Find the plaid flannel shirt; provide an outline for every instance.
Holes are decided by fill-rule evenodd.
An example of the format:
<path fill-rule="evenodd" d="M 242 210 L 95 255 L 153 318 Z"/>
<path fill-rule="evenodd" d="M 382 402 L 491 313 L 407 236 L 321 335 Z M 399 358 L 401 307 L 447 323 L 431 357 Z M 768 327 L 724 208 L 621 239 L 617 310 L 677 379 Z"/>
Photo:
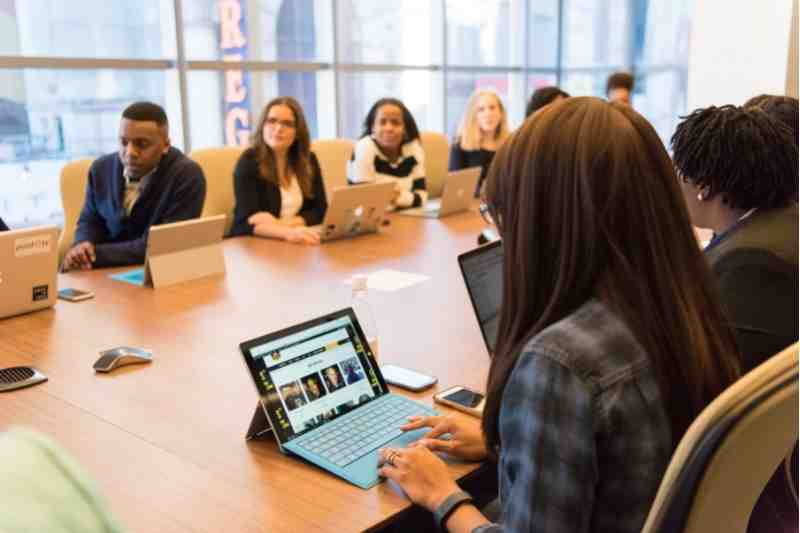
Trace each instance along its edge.
<path fill-rule="evenodd" d="M 633 533 L 641 530 L 672 452 L 670 424 L 663 406 L 658 386 L 643 349 L 626 326 L 600 301 L 590 300 L 570 316 L 546 329 L 529 342 L 520 357 L 504 390 L 499 422 L 502 442 L 499 460 L 499 491 L 502 513 L 499 524 L 489 524 L 475 528 L 474 533 L 519 532 L 576 533 L 580 532 Z"/>

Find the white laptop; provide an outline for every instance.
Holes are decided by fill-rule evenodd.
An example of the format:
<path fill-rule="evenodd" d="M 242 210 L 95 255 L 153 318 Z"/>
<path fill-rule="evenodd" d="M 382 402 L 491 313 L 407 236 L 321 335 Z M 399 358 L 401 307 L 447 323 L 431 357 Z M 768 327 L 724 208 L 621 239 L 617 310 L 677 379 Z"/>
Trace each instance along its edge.
<path fill-rule="evenodd" d="M 55 304 L 57 292 L 58 250 L 58 228 L 53 225 L 33 228 L 0 232 L 0 318 L 12 316 L 51 307 Z"/>
<path fill-rule="evenodd" d="M 395 186 L 394 182 L 379 182 L 345 186 L 333 190 L 325 216 L 322 224 L 311 227 L 319 232 L 321 241 L 327 241 L 342 238 L 352 237 L 366 233 L 373 233 L 378 231 L 387 208 L 390 203 L 394 193 Z"/>
<path fill-rule="evenodd" d="M 438 218 L 468 210 L 481 173 L 481 167 L 472 167 L 466 169 L 450 172 L 445 179 L 442 195 L 439 199 L 428 200 L 424 206 L 397 211 L 398 214 L 431 218 Z"/>

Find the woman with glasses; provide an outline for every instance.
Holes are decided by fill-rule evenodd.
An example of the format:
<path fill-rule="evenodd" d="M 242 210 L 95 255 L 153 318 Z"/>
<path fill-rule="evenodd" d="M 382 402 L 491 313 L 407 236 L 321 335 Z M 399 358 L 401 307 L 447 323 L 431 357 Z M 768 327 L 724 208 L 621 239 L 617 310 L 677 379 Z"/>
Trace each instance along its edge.
<path fill-rule="evenodd" d="M 401 209 L 423 206 L 427 199 L 424 156 L 417 125 L 411 113 L 400 100 L 393 98 L 383 98 L 374 103 L 364 121 L 362 137 L 356 144 L 352 158 L 348 165 L 348 181 L 352 184 L 358 184 L 390 180 L 395 183 L 395 193 L 390 208 Z"/>
<path fill-rule="evenodd" d="M 318 233 L 307 227 L 321 223 L 327 208 L 327 202 L 320 169 L 316 156 L 310 150 L 310 134 L 301 106 L 293 97 L 278 97 L 269 102 L 262 113 L 253 135 L 252 146 L 243 152 L 234 170 L 234 189 L 236 202 L 231 235 L 254 235 L 305 244 L 316 244 L 320 242 Z"/>
<path fill-rule="evenodd" d="M 509 130 L 505 109 L 499 95 L 494 91 L 487 89 L 478 89 L 471 95 L 465 112 L 458 127 L 455 139 L 451 147 L 448 166 L 450 171 L 460 170 L 465 168 L 481 166 L 481 173 L 475 194 L 477 198 L 493 157 L 500 144 L 509 136 Z"/>
<path fill-rule="evenodd" d="M 454 532 L 640 532 L 674 448 L 694 418 L 738 376 L 736 345 L 712 293 L 709 270 L 697 246 L 672 163 L 653 127 L 630 107 L 582 96 L 555 103 L 531 118 L 500 147 L 490 170 L 484 195 L 504 242 L 503 295 L 496 349 L 490 367 L 482 427 L 459 419 L 432 417 L 412 419 L 403 429 L 431 427 L 432 431 L 410 448 L 381 450 L 381 475 L 396 481 L 413 501 L 429 509 L 442 529 Z M 443 451 L 465 460 L 498 459 L 501 523 L 491 523 L 449 477 L 445 463 L 430 450 Z"/>

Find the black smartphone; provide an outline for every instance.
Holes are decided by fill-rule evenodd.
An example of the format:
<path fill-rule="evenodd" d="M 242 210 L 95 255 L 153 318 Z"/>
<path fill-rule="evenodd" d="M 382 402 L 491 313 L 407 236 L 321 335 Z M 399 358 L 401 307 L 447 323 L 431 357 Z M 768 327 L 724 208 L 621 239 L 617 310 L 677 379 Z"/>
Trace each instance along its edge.
<path fill-rule="evenodd" d="M 75 302 L 89 299 L 94 297 L 94 293 L 90 291 L 86 291 L 70 288 L 65 288 L 58 291 L 58 297 L 61 299 L 72 302 Z"/>
<path fill-rule="evenodd" d="M 484 395 L 461 386 L 455 386 L 434 395 L 434 401 L 480 418 L 482 414 L 485 399 Z"/>

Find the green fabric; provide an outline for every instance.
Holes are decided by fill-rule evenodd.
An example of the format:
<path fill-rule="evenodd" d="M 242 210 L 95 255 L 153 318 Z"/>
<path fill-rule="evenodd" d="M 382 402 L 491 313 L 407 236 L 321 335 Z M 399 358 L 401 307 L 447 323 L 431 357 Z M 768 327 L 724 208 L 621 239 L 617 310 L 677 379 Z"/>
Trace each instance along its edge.
<path fill-rule="evenodd" d="M 64 451 L 44 436 L 20 429 L 13 429 L 0 435 L 0 484 L 2 491 L 0 498 L 0 533 L 115 533 L 123 531 L 109 514 L 93 483 L 84 470 Z"/>

